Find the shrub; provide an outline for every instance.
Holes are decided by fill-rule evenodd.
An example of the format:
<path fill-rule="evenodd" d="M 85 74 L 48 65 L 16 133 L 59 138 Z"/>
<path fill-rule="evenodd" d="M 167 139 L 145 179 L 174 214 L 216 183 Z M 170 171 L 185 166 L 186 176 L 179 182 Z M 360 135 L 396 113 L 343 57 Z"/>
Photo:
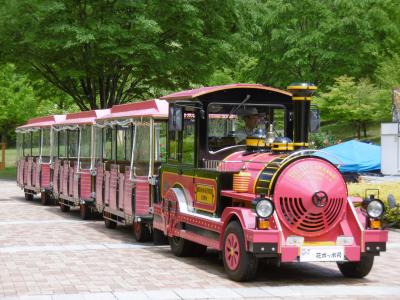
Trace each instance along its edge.
<path fill-rule="evenodd" d="M 322 132 L 315 133 L 311 133 L 309 137 L 310 147 L 316 149 L 324 148 L 332 145 L 336 143 L 336 138 L 330 133 L 324 132 L 320 131 Z"/>

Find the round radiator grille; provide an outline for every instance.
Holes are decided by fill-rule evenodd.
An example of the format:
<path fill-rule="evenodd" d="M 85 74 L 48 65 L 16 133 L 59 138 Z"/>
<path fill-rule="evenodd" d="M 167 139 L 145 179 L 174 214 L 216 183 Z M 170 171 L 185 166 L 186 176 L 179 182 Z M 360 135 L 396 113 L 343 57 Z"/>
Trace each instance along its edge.
<path fill-rule="evenodd" d="M 306 235 L 314 235 L 313 233 L 325 232 L 329 227 L 333 226 L 335 222 L 338 218 L 342 211 L 345 203 L 343 198 L 330 198 L 325 207 L 317 209 L 312 208 L 306 209 L 309 205 L 304 202 L 302 198 L 280 197 L 278 208 L 287 223 L 291 228 L 295 228 L 297 232 Z"/>
<path fill-rule="evenodd" d="M 281 222 L 291 231 L 295 234 L 308 237 L 320 236 L 327 232 L 337 225 L 346 209 L 347 197 L 347 190 L 346 185 L 342 177 L 337 168 L 325 160 L 313 157 L 308 157 L 297 160 L 284 167 L 276 182 L 273 195 L 276 211 Z"/>

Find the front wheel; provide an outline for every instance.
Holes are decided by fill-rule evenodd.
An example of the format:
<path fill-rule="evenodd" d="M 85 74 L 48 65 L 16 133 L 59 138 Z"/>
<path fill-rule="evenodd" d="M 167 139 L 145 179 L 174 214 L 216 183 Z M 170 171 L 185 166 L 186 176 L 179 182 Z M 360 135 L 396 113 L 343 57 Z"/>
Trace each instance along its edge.
<path fill-rule="evenodd" d="M 245 243 L 243 231 L 240 224 L 236 221 L 232 221 L 227 227 L 224 234 L 224 240 L 222 253 L 222 257 L 225 270 L 228 274 L 229 278 L 235 281 L 245 281 L 253 279 L 256 275 L 258 266 L 258 261 L 254 254 L 246 251 L 245 248 Z"/>
<path fill-rule="evenodd" d="M 338 262 L 337 264 L 339 269 L 343 276 L 353 278 L 362 278 L 368 275 L 372 268 L 374 261 L 374 256 L 361 256 L 361 260 L 357 262 Z"/>

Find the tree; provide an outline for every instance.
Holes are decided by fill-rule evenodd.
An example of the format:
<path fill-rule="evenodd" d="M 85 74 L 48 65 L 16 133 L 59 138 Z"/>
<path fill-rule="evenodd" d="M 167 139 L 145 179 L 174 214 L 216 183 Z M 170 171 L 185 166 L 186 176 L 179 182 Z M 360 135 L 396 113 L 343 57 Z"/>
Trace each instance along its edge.
<path fill-rule="evenodd" d="M 216 63 L 223 55 L 226 44 L 224 37 L 235 31 L 235 17 L 233 0 L 163 0 L 135 1 L 113 0 L 26 0 L 12 1 L 0 0 L 0 41 L 2 45 L 1 54 L 3 60 L 13 62 L 32 76 L 40 76 L 72 97 L 81 110 L 104 108 L 130 100 L 153 96 L 158 89 L 186 88 L 194 84 L 203 83 L 214 70 Z"/>
<path fill-rule="evenodd" d="M 77 107 L 73 103 L 71 99 L 50 87 L 45 82 L 37 81 L 32 83 L 30 79 L 25 75 L 18 73 L 14 65 L 10 64 L 0 66 L 0 138 L 2 142 L 14 143 L 15 137 L 15 128 L 25 123 L 30 119 L 39 116 L 54 114 L 62 114 L 71 111 L 76 111 Z"/>
<path fill-rule="evenodd" d="M 379 65 L 376 72 L 376 77 L 381 86 L 390 89 L 400 88 L 400 55 L 396 53 L 392 56 L 388 57 L 383 61 Z"/>
<path fill-rule="evenodd" d="M 24 123 L 30 118 L 36 116 L 36 112 L 35 108 L 37 104 L 37 100 L 33 89 L 28 80 L 25 76 L 15 73 L 15 67 L 11 64 L 0 66 L 0 133 L 2 142 L 7 142 L 7 138 L 13 133 L 15 127 Z"/>
<path fill-rule="evenodd" d="M 325 119 L 352 124 L 354 127 L 357 138 L 361 137 L 362 130 L 365 138 L 367 135 L 367 128 L 370 123 L 390 118 L 390 111 L 391 107 L 390 92 L 387 90 L 378 88 L 367 79 L 362 79 L 357 82 L 353 77 L 341 76 L 335 79 L 335 84 L 327 88 L 327 92 L 320 93 L 315 99 L 321 108 L 321 112 Z"/>
<path fill-rule="evenodd" d="M 373 1 L 369 0 L 364 1 L 348 0 L 343 1 L 331 0 L 326 1 L 312 0 L 296 0 L 290 1 L 279 0 L 275 1 L 266 1 L 263 10 L 265 14 L 262 35 L 262 46 L 258 55 L 259 64 L 256 70 L 258 74 L 257 81 L 285 88 L 290 82 L 307 81 L 313 82 L 323 88 L 333 83 L 333 79 L 343 74 L 347 74 L 356 78 L 369 77 L 374 73 L 379 61 L 391 51 L 399 51 L 400 39 L 399 29 L 400 22 L 398 6 L 398 1 L 392 0 Z"/>

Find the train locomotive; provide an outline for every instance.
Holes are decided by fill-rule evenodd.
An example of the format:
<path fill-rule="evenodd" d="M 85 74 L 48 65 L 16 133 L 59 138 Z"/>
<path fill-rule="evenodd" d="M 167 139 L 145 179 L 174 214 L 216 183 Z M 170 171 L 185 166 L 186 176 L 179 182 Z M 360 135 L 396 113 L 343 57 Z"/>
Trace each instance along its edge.
<path fill-rule="evenodd" d="M 380 220 L 384 210 L 383 202 L 372 197 L 365 199 L 348 196 L 346 184 L 336 165 L 320 156 L 318 151 L 310 149 L 308 143 L 310 104 L 316 87 L 310 83 L 291 84 L 286 91 L 257 84 L 235 84 L 201 88 L 179 92 L 150 101 L 113 107 L 109 113 L 96 118 L 91 137 L 91 154 L 87 161 L 88 169 L 83 173 L 90 174 L 92 208 L 103 215 L 107 227 L 114 228 L 118 224 L 133 224 L 136 239 L 142 241 L 152 236 L 155 242 L 168 240 L 172 251 L 177 256 L 202 255 L 208 247 L 220 251 L 226 273 L 234 281 L 252 280 L 256 275 L 260 259 L 278 262 L 313 262 L 326 261 L 335 262 L 344 276 L 362 278 L 370 272 L 375 256 L 386 250 L 388 231 L 384 230 Z M 18 162 L 18 184 L 31 194 L 34 190 L 26 184 L 28 161 L 42 159 L 29 157 L 29 153 Z M 52 169 L 51 179 L 60 181 L 59 170 Z M 23 125 L 17 130 L 26 135 Z"/>

